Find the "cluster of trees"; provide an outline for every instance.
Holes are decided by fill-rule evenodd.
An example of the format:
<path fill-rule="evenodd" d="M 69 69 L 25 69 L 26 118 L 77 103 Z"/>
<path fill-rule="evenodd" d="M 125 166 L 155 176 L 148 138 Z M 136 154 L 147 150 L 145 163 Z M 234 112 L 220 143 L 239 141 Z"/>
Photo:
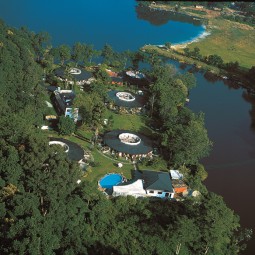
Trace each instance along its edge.
<path fill-rule="evenodd" d="M 216 54 L 211 55 L 207 56 L 202 56 L 200 53 L 200 49 L 197 47 L 195 47 L 192 51 L 188 48 L 185 48 L 184 50 L 184 54 L 188 57 L 190 57 L 206 63 L 210 65 L 225 69 L 228 71 L 233 72 L 238 71 L 239 69 L 239 65 L 238 61 L 233 62 L 231 61 L 227 63 L 224 63 L 223 59 L 219 56 Z"/>
<path fill-rule="evenodd" d="M 93 45 L 88 45 L 84 43 L 82 43 L 78 42 L 74 44 L 72 48 L 68 45 L 63 44 L 50 50 L 49 53 L 54 59 L 54 61 L 60 61 L 61 65 L 62 65 L 67 61 L 73 60 L 76 64 L 80 63 L 86 65 L 84 64 L 90 63 L 92 62 L 92 58 L 97 56 L 101 53 L 93 48 Z"/>
<path fill-rule="evenodd" d="M 132 197 L 120 197 L 109 200 L 93 185 L 85 181 L 76 184 L 82 173 L 76 164 L 70 162 L 60 147 L 56 146 L 49 146 L 43 135 L 34 134 L 22 140 L 22 144 L 11 144 L 1 138 L 0 154 L 0 172 L 1 176 L 0 189 L 0 222 L 1 226 L 0 241 L 1 254 L 126 254 L 214 254 L 231 255 L 238 254 L 243 247 L 243 239 L 251 233 L 240 231 L 239 219 L 231 210 L 227 208 L 222 198 L 212 193 L 208 193 L 200 201 L 188 200 L 182 203 L 159 200 L 153 201 L 146 199 L 136 199 Z"/>
<path fill-rule="evenodd" d="M 250 85 L 251 89 L 255 87 L 254 84 L 255 80 L 254 79 L 255 70 L 255 66 L 252 66 L 250 69 L 246 70 L 241 69 L 239 65 L 238 61 L 232 62 L 232 61 L 225 63 L 224 63 L 222 58 L 219 56 L 215 54 L 207 56 L 202 56 L 200 53 L 200 49 L 196 46 L 192 51 L 188 48 L 184 48 L 184 54 L 188 57 L 190 57 L 204 62 L 210 65 L 218 67 L 224 69 L 234 76 L 238 74 L 247 80 Z"/>
<path fill-rule="evenodd" d="M 28 132 L 36 125 L 40 125 L 42 123 L 43 113 L 46 107 L 45 103 L 43 99 L 45 95 L 41 88 L 40 83 L 43 72 L 41 66 L 36 63 L 37 56 L 38 41 L 38 36 L 24 28 L 17 29 L 6 26 L 3 21 L 0 21 L 0 105 L 0 112 L 1 116 L 0 121 L 0 136 L 4 137 L 10 141 L 17 141 L 20 134 Z"/>
<path fill-rule="evenodd" d="M 185 106 L 186 100 L 188 96 L 188 91 L 196 84 L 194 76 L 192 74 L 188 73 L 182 75 L 177 73 L 172 65 L 155 65 L 151 73 L 153 82 L 150 88 L 150 109 L 152 118 L 157 118 L 159 123 L 162 123 L 161 134 L 161 144 L 166 148 L 166 157 L 171 165 L 178 167 L 184 164 L 188 165 L 197 164 L 200 159 L 208 155 L 212 144 L 209 139 L 204 124 L 204 117 L 202 113 L 196 114 L 186 107 Z"/>
<path fill-rule="evenodd" d="M 49 49 L 44 50 L 43 58 L 41 56 L 41 61 L 45 67 L 50 68 L 54 62 L 58 62 L 62 65 L 71 61 L 77 66 L 79 64 L 86 66 L 88 65 L 95 64 L 91 61 L 98 58 L 105 64 L 113 67 L 117 70 L 121 70 L 125 69 L 127 65 L 131 65 L 134 69 L 138 68 L 139 61 L 144 61 L 145 55 L 140 51 L 132 52 L 128 50 L 121 52 L 114 51 L 112 47 L 108 44 L 105 44 L 101 50 L 97 50 L 93 48 L 93 45 L 88 45 L 84 43 L 77 42 L 71 47 L 65 44 Z"/>
<path fill-rule="evenodd" d="M 79 108 L 79 113 L 82 119 L 82 124 L 92 129 L 97 129 L 101 127 L 106 109 L 105 102 L 108 96 L 107 93 L 107 82 L 109 82 L 109 77 L 105 70 L 104 66 L 102 65 L 97 72 L 97 80 L 86 86 L 86 90 L 81 92 L 76 95 L 73 106 Z"/>
<path fill-rule="evenodd" d="M 247 24 L 251 26 L 254 26 L 255 24 L 255 16 L 248 16 L 244 15 L 246 16 L 234 15 L 224 15 L 224 18 L 229 20 L 241 23 Z"/>

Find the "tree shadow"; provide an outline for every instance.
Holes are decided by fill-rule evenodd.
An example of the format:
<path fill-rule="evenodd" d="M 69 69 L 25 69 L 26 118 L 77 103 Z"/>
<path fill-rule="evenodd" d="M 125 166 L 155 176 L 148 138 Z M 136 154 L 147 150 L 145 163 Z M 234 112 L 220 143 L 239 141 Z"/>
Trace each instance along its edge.
<path fill-rule="evenodd" d="M 115 248 L 111 246 L 107 246 L 103 244 L 98 241 L 96 243 L 88 248 L 88 254 L 101 255 L 116 255 L 120 254 L 118 250 Z"/>

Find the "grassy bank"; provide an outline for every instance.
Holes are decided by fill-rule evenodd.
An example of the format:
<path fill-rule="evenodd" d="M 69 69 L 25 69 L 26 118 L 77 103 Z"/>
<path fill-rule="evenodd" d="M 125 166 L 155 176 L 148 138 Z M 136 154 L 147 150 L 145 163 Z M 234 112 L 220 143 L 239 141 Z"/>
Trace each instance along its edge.
<path fill-rule="evenodd" d="M 156 50 L 160 56 L 161 55 L 167 57 L 171 59 L 176 60 L 182 63 L 191 64 L 189 65 L 194 65 L 198 68 L 209 71 L 217 75 L 221 75 L 221 71 L 218 67 L 212 66 L 198 60 L 196 60 L 192 58 L 187 57 L 179 53 L 183 53 L 180 51 L 176 52 L 172 50 L 170 50 L 162 49 L 156 46 L 151 45 L 147 45 L 141 48 L 144 50 L 149 53 L 154 50 Z"/>
<path fill-rule="evenodd" d="M 192 50 L 196 47 L 200 48 L 200 53 L 204 56 L 215 54 L 221 56 L 224 62 L 233 62 L 238 61 L 241 67 L 245 68 L 249 68 L 255 64 L 254 60 L 255 58 L 254 43 L 255 45 L 255 30 L 250 26 L 227 20 L 219 17 L 210 19 L 208 28 L 210 31 L 212 33 L 205 38 L 197 42 L 192 43 L 187 46 Z M 182 52 L 183 48 L 178 51 Z"/>

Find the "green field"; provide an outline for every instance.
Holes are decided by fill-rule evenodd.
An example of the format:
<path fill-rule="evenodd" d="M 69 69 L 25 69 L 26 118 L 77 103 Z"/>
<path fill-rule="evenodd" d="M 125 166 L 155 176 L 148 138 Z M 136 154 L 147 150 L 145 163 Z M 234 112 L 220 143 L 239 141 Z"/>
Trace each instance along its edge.
<path fill-rule="evenodd" d="M 191 44 L 187 47 L 191 49 L 195 47 L 199 47 L 201 54 L 205 56 L 212 54 L 217 54 L 223 58 L 224 62 L 228 62 L 233 61 L 233 62 L 238 61 L 240 65 L 245 68 L 249 68 L 255 65 L 255 52 L 254 48 L 255 42 L 255 30 L 247 25 L 242 24 L 220 18 L 216 18 L 211 21 L 211 34 L 205 38 L 197 42 Z"/>
<path fill-rule="evenodd" d="M 141 133 L 148 136 L 154 136 L 154 132 L 148 126 L 149 119 L 143 115 L 127 114 L 119 114 L 109 110 L 107 110 L 105 117 L 108 118 L 111 116 L 113 117 L 113 124 L 111 128 L 112 129 L 124 129 L 132 131 Z"/>

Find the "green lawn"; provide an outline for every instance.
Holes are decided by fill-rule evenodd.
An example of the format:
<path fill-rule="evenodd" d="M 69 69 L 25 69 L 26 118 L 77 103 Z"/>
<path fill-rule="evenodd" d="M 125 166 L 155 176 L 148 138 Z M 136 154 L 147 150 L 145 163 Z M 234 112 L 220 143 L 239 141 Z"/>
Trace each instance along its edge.
<path fill-rule="evenodd" d="M 121 114 L 114 113 L 113 111 L 107 110 L 105 117 L 109 119 L 110 116 L 114 117 L 113 118 L 113 125 L 111 126 L 111 130 L 114 129 L 124 129 L 132 131 L 141 133 L 147 136 L 153 137 L 155 135 L 154 131 L 147 126 L 149 123 L 149 118 L 143 115 Z"/>
<path fill-rule="evenodd" d="M 117 168 L 117 163 L 121 161 L 111 159 L 110 157 L 104 156 L 95 148 L 93 150 L 90 143 L 82 140 L 73 136 L 69 136 L 71 137 L 64 137 L 67 139 L 78 144 L 85 150 L 91 150 L 92 155 L 94 159 L 95 165 L 96 166 L 90 167 L 91 171 L 89 171 L 87 177 L 86 175 L 87 180 L 94 182 L 97 182 L 100 178 L 106 174 L 111 172 L 122 173 L 128 179 L 132 178 L 131 177 L 131 170 L 133 169 L 133 165 L 128 161 L 124 162 L 122 168 Z"/>
<path fill-rule="evenodd" d="M 214 54 L 220 55 L 225 62 L 233 62 L 238 61 L 241 67 L 248 68 L 255 65 L 254 58 L 255 60 L 255 52 L 254 48 L 255 40 L 255 30 L 247 25 L 242 24 L 220 18 L 212 19 L 210 23 L 210 27 L 211 34 L 205 38 L 197 42 L 193 43 L 188 46 L 191 50 L 195 47 L 199 48 L 202 55 L 205 56 L 209 55 Z"/>

